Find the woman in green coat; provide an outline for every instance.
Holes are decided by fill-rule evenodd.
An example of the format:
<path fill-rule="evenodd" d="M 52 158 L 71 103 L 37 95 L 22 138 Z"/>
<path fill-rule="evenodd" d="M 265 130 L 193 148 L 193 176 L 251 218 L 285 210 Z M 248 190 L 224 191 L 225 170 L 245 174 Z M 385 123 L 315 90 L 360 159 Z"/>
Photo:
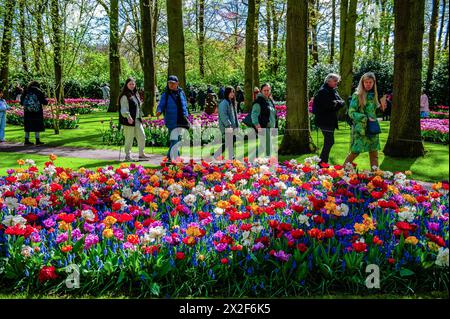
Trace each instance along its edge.
<path fill-rule="evenodd" d="M 376 113 L 376 109 L 380 107 L 376 82 L 376 78 L 373 72 L 369 72 L 362 76 L 357 89 L 353 95 L 349 106 L 348 115 L 353 121 L 351 137 L 351 152 L 347 157 L 344 164 L 352 163 L 359 154 L 365 152 L 369 152 L 370 161 L 370 165 L 372 169 L 378 168 L 378 152 L 380 149 L 379 135 L 368 136 L 366 133 L 367 123 L 370 121 L 377 121 Z M 383 112 L 386 105 L 381 105 Z"/>

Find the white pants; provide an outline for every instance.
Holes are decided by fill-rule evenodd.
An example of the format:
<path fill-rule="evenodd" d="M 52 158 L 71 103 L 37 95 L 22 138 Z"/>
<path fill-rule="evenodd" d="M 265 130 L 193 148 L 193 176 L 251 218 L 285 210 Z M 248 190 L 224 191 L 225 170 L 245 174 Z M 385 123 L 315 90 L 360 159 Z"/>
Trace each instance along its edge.
<path fill-rule="evenodd" d="M 138 143 L 139 155 L 144 155 L 145 141 L 146 139 L 144 129 L 142 124 L 140 120 L 137 119 L 135 125 L 136 126 L 123 126 L 124 130 L 125 144 L 125 154 L 126 156 L 130 156 L 131 149 L 133 144 L 134 138 L 136 138 Z"/>

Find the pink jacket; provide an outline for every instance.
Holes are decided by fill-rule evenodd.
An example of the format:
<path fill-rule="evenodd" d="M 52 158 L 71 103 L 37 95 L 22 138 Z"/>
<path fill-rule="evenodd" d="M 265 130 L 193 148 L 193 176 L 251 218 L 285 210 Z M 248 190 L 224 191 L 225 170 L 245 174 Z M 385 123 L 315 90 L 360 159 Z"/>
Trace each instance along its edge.
<path fill-rule="evenodd" d="M 422 94 L 420 98 L 420 111 L 423 112 L 429 112 L 429 102 L 428 98 L 426 94 Z"/>

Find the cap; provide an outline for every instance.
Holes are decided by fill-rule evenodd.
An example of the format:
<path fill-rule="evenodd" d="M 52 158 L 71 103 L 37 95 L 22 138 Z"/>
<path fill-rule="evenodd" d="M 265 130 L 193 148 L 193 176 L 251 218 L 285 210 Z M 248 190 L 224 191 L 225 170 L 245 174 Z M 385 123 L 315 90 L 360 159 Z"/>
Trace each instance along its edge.
<path fill-rule="evenodd" d="M 168 82 L 179 82 L 177 76 L 174 75 L 170 75 L 168 78 Z"/>

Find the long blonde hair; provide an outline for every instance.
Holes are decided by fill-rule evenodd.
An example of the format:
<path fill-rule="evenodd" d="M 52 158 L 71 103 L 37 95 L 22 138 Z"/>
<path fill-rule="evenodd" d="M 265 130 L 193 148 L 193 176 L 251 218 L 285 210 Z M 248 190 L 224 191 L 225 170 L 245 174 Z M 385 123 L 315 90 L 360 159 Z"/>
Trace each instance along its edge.
<path fill-rule="evenodd" d="M 364 74 L 363 74 L 359 82 L 359 84 L 356 90 L 356 94 L 358 95 L 359 104 L 360 108 L 364 108 L 366 104 L 367 98 L 367 92 L 364 88 L 364 84 L 363 82 L 368 79 L 372 79 L 374 82 L 374 88 L 373 86 L 374 94 L 374 99 L 377 104 L 379 104 L 379 103 L 376 78 L 375 74 L 372 72 L 368 72 Z"/>

